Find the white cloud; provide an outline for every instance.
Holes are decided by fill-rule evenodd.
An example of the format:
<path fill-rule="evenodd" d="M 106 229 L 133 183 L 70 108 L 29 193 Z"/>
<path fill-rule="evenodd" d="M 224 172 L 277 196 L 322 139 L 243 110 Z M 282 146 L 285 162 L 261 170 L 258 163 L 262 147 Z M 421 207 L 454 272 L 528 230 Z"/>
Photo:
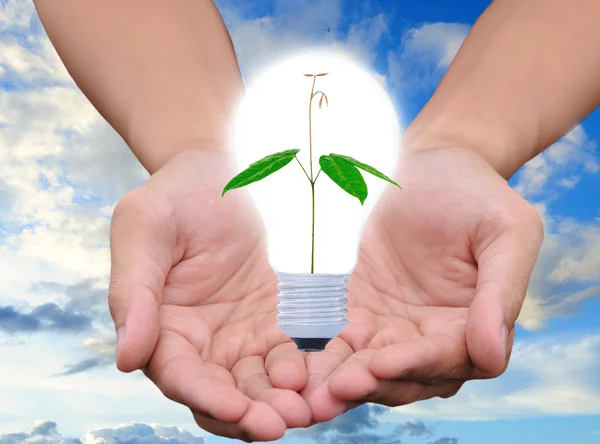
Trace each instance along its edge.
<path fill-rule="evenodd" d="M 110 255 L 106 240 L 102 238 L 104 246 L 99 248 L 94 239 L 102 232 L 108 232 L 109 221 L 105 217 L 93 222 L 98 225 L 103 224 L 101 231 L 95 230 L 93 226 L 88 226 L 82 230 L 73 232 L 67 230 L 38 227 L 31 229 L 25 229 L 18 235 L 8 238 L 8 244 L 23 256 L 51 263 L 65 271 L 81 277 L 93 277 L 108 275 Z M 87 238 L 85 233 L 91 233 L 93 237 Z"/>
<path fill-rule="evenodd" d="M 6 246 L 0 245 L 0 301 L 4 304 L 13 304 L 18 301 L 22 301 L 34 305 L 38 305 L 48 300 L 48 295 L 43 295 L 33 294 L 28 291 L 32 281 L 39 281 L 56 279 L 57 280 L 64 281 L 71 278 L 71 274 L 64 272 L 57 272 L 49 265 L 30 258 L 25 257 L 13 249 Z"/>
<path fill-rule="evenodd" d="M 30 24 L 32 17 L 35 13 L 33 2 L 27 1 L 16 1 L 4 0 L 0 2 L 0 31 L 25 31 L 30 29 Z"/>
<path fill-rule="evenodd" d="M 45 34 L 39 21 L 32 1 L 20 1 L 0 0 L 0 32 L 4 32 L 0 42 L 0 69 L 0 75 L 19 83 L 28 82 L 39 80 L 46 82 L 75 85 Z"/>
<path fill-rule="evenodd" d="M 360 22 L 351 26 L 348 32 L 346 48 L 352 53 L 356 54 L 358 58 L 370 64 L 375 61 L 376 49 L 382 38 L 388 31 L 388 24 L 384 14 L 380 13 L 373 17 L 364 19 Z"/>
<path fill-rule="evenodd" d="M 404 34 L 401 46 L 395 51 L 389 52 L 388 57 L 389 72 L 392 85 L 405 93 L 435 87 L 440 80 L 461 46 L 470 28 L 467 24 L 438 22 L 425 24 L 419 27 L 407 30 Z"/>
<path fill-rule="evenodd" d="M 528 293 L 518 321 L 525 329 L 536 330 L 545 326 L 547 320 L 553 317 L 577 314 L 578 307 L 583 301 L 600 296 L 600 277 L 598 273 L 600 269 L 600 224 L 596 221 L 583 223 L 570 219 L 558 219 L 549 214 L 545 205 L 539 202 L 536 206 L 544 222 L 545 237 L 537 262 L 531 277 Z"/>
<path fill-rule="evenodd" d="M 116 338 L 115 334 L 111 334 L 98 338 L 89 338 L 85 341 L 83 345 L 85 349 L 93 353 L 109 356 L 114 356 L 116 352 Z"/>
<path fill-rule="evenodd" d="M 24 160 L 33 160 L 42 156 L 55 155 L 63 152 L 68 141 L 66 132 L 85 133 L 100 117 L 80 91 L 74 88 L 65 86 L 42 87 L 13 90 L 0 89 L 0 118 L 4 124 L 0 161 L 4 164 L 11 159 Z"/>
<path fill-rule="evenodd" d="M 217 2 L 230 31 L 244 79 L 249 82 L 267 66 L 306 48 L 317 47 L 321 49 L 337 49 L 343 51 L 368 68 L 372 68 L 372 64 L 375 59 L 377 47 L 388 30 L 387 20 L 383 14 L 378 14 L 351 25 L 346 35 L 341 34 L 337 31 L 342 15 L 342 4 L 337 0 L 313 0 L 301 3 L 277 0 L 274 7 L 275 13 L 272 15 L 244 20 L 239 10 L 230 3 L 225 1 Z M 380 83 L 385 84 L 385 75 L 374 72 Z M 331 27 L 331 34 L 325 30 Z"/>
<path fill-rule="evenodd" d="M 561 233 L 565 239 L 564 249 L 562 249 L 563 256 L 558 262 L 555 268 L 549 273 L 548 278 L 554 283 L 591 281 L 592 280 L 596 281 L 600 279 L 599 273 L 600 267 L 600 226 L 584 226 L 574 223 L 580 230 L 566 233 Z"/>
<path fill-rule="evenodd" d="M 9 233 L 5 241 L 4 254 L 9 249 L 15 254 L 52 265 L 57 273 L 71 273 L 80 278 L 107 274 L 109 265 L 108 236 L 110 209 L 121 195 L 142 182 L 147 175 L 122 140 L 99 115 L 79 90 L 70 84 L 40 87 L 33 84 L 28 87 L 11 90 L 0 89 L 0 121 L 5 125 L 0 135 L 0 174 L 8 205 L 0 216 Z M 59 59 L 45 37 L 39 37 L 41 48 L 45 48 L 48 60 Z M 47 79 L 55 79 L 61 71 L 57 68 L 43 71 Z M 38 68 L 34 65 L 25 63 L 22 67 L 24 78 Z M 28 54 L 34 54 L 24 45 L 19 51 Z M 28 59 L 19 55 L 16 59 Z"/>
<path fill-rule="evenodd" d="M 89 430 L 108 427 L 127 422 L 151 422 L 171 424 L 193 431 L 197 428 L 188 409 L 167 399 L 141 372 L 121 374 L 114 365 L 100 367 L 91 372 L 83 372 L 64 377 L 54 377 L 64 369 L 64 365 L 82 359 L 81 338 L 49 333 L 31 337 L 24 343 L 2 346 L 0 365 L 0 391 L 3 401 L 0 407 L 0 434 L 28 429 L 34 419 L 51 419 L 59 424 L 63 435 L 81 437 Z M 97 346 L 84 347 L 85 356 L 98 350 Z M 110 346 L 107 336 L 106 353 Z"/>
<path fill-rule="evenodd" d="M 562 178 L 557 181 L 557 184 L 561 187 L 567 189 L 565 190 L 570 190 L 574 188 L 580 181 L 581 180 L 581 176 L 577 175 L 573 175 L 573 176 Z"/>
<path fill-rule="evenodd" d="M 76 438 L 64 436 L 59 432 L 57 424 L 51 421 L 36 421 L 31 429 L 19 432 L 0 434 L 0 444 L 120 444 L 124 443 L 139 444 L 204 444 L 204 438 L 195 436 L 182 428 L 171 426 L 164 426 L 157 424 L 133 423 L 121 424 L 114 428 L 95 429 L 87 431 L 83 440 Z"/>
<path fill-rule="evenodd" d="M 276 14 L 272 15 L 245 20 L 241 16 L 239 10 L 229 2 L 218 2 L 230 32 L 244 79 L 249 80 L 263 69 L 278 60 L 321 41 L 327 26 L 337 27 L 341 12 L 340 3 L 336 0 L 313 0 L 303 3 L 284 1 L 275 1 Z"/>
<path fill-rule="evenodd" d="M 435 61 L 438 67 L 443 68 L 447 68 L 450 64 L 461 46 L 467 34 L 470 27 L 465 24 L 438 22 L 440 23 L 425 24 L 418 28 L 411 29 L 405 33 L 404 42 L 404 52 L 413 55 L 420 54 L 421 56 L 428 57 Z"/>
<path fill-rule="evenodd" d="M 55 374 L 55 376 L 70 376 L 86 372 L 106 366 L 115 364 L 116 348 L 116 334 L 112 332 L 103 336 L 95 338 L 89 338 L 85 340 L 81 348 L 83 349 L 84 355 L 77 360 L 65 366 L 64 370 Z"/>
<path fill-rule="evenodd" d="M 15 40 L 2 40 L 0 43 L 0 65 L 3 65 L 7 70 L 12 71 L 22 79 L 28 81 L 38 79 L 47 78 L 55 73 L 52 68 L 42 56 L 33 52 Z"/>
<path fill-rule="evenodd" d="M 32 429 L 27 431 L 7 434 L 0 434 L 0 444 L 81 444 L 81 441 L 77 439 L 64 437 L 59 433 L 56 423 L 49 421 L 36 421 Z"/>
<path fill-rule="evenodd" d="M 301 2 L 291 2 L 287 0 L 275 0 L 274 5 L 274 13 L 283 28 L 292 28 L 298 33 L 306 35 L 318 33 L 319 35 L 323 35 L 327 26 L 337 27 L 342 17 L 342 4 L 341 0 L 308 0 Z"/>
<path fill-rule="evenodd" d="M 118 444 L 124 442 L 134 442 L 140 444 L 202 444 L 206 441 L 203 438 L 195 436 L 183 429 L 175 427 L 167 427 L 155 424 L 134 423 L 122 424 L 115 428 L 109 428 L 93 430 L 87 432 L 84 440 L 84 444 Z"/>
<path fill-rule="evenodd" d="M 549 414 L 600 414 L 600 381 L 597 376 L 597 369 L 600 364 L 600 336 L 596 335 L 582 338 L 571 342 L 554 344 L 549 341 L 542 344 L 526 344 L 515 351 L 513 369 L 517 372 L 521 371 L 535 377 L 535 382 L 528 387 L 505 396 L 506 401 L 517 408 L 530 409 Z"/>
<path fill-rule="evenodd" d="M 573 172 L 597 173 L 600 169 L 600 164 L 594 155 L 596 143 L 590 139 L 581 125 L 577 125 L 566 135 L 543 152 L 525 164 L 517 174 L 517 182 L 514 189 L 525 197 L 539 196 L 542 192 L 547 192 L 548 183 L 556 182 L 559 186 L 568 190 L 573 188 L 581 178 Z"/>
<path fill-rule="evenodd" d="M 72 147 L 68 155 L 64 157 L 64 173 L 66 181 L 76 187 L 81 193 L 91 196 L 95 196 L 108 204 L 115 203 L 120 197 L 141 184 L 148 178 L 148 174 L 142 167 L 124 141 L 105 121 L 98 119 L 92 123 L 88 130 L 74 135 L 70 140 Z M 108 212 L 109 217 L 112 211 L 100 208 Z"/>

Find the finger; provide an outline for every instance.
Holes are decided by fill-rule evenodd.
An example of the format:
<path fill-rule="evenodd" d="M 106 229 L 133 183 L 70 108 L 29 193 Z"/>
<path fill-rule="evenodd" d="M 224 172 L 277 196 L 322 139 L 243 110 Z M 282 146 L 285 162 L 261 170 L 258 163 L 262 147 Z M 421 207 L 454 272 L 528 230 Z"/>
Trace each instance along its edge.
<path fill-rule="evenodd" d="M 340 365 L 353 353 L 352 348 L 337 336 L 326 346 L 325 350 L 318 352 L 312 352 L 305 355 L 306 363 L 308 374 L 308 379 L 305 387 L 301 392 L 302 397 L 307 400 L 312 412 L 312 419 L 320 423 L 325 418 L 330 418 L 344 412 L 347 408 L 346 404 L 333 397 L 330 396 L 328 390 L 316 390 L 324 385 L 327 379 L 335 370 Z"/>
<path fill-rule="evenodd" d="M 375 350 L 366 349 L 353 354 L 336 368 L 327 378 L 325 382 L 319 385 L 307 398 L 313 414 L 313 418 L 320 422 L 328 421 L 349 410 L 358 406 L 361 402 L 356 402 L 375 392 L 379 383 L 368 369 L 368 363 Z M 338 382 L 340 373 L 345 382 L 345 386 L 340 386 Z"/>
<path fill-rule="evenodd" d="M 308 373 L 306 386 L 302 389 L 301 393 L 305 398 L 320 385 L 324 383 L 328 376 L 353 353 L 352 348 L 338 337 L 332 339 L 323 351 L 306 353 L 304 354 Z"/>
<path fill-rule="evenodd" d="M 437 397 L 444 398 L 448 398 L 455 395 L 465 382 L 454 382 L 443 385 L 429 385 L 416 382 L 404 381 L 396 381 L 384 380 L 379 383 L 377 390 L 359 401 L 364 402 L 370 402 L 392 407 L 402 406 Z"/>
<path fill-rule="evenodd" d="M 327 387 L 331 395 L 347 403 L 348 410 L 358 403 L 371 402 L 393 407 L 405 405 L 434 397 L 449 397 L 457 393 L 463 382 L 454 382 L 442 385 L 430 385 L 419 382 L 402 380 L 379 380 L 370 372 L 370 358 L 375 354 L 375 350 L 365 350 L 352 356 L 332 374 L 328 381 Z"/>
<path fill-rule="evenodd" d="M 287 342 L 274 347 L 267 355 L 265 361 L 265 367 L 272 385 L 277 388 L 293 390 L 297 392 L 304 388 L 307 382 L 308 374 L 306 367 L 305 356 L 303 353 L 298 353 L 296 345 L 292 342 Z"/>
<path fill-rule="evenodd" d="M 239 423 L 240 428 L 250 436 L 252 441 L 273 441 L 283 437 L 286 431 L 286 426 L 284 421 L 274 412 L 273 408 L 266 403 L 254 401 L 250 405 L 248 412 Z"/>
<path fill-rule="evenodd" d="M 225 369 L 215 364 L 204 362 L 196 350 L 186 339 L 175 333 L 162 329 L 154 355 L 145 370 L 146 375 L 154 382 L 167 398 L 186 406 L 196 413 L 229 423 L 238 423 L 249 410 L 251 400 L 237 389 L 232 375 Z"/>
<path fill-rule="evenodd" d="M 253 441 L 249 434 L 241 429 L 238 424 L 232 423 L 227 423 L 210 418 L 206 416 L 195 413 L 193 415 L 195 420 L 199 427 L 208 432 L 215 435 L 240 440 L 247 442 L 251 442 Z"/>
<path fill-rule="evenodd" d="M 509 339 L 525 298 L 530 276 L 536 261 L 543 237 L 543 230 L 539 216 L 533 207 L 525 202 L 524 210 L 511 218 L 504 216 L 481 221 L 474 242 L 474 256 L 478 264 L 478 279 L 475 298 L 470 306 L 467 325 L 466 338 L 469 354 L 476 367 L 489 376 L 496 376 L 502 373 L 508 364 L 509 346 Z"/>
<path fill-rule="evenodd" d="M 370 362 L 369 369 L 376 378 L 384 380 L 391 380 L 400 379 L 434 385 L 439 384 L 444 384 L 449 380 L 466 380 L 474 377 L 474 369 L 469 359 L 466 345 L 449 336 L 442 334 L 435 334 L 388 346 L 375 352 Z"/>
<path fill-rule="evenodd" d="M 175 241 L 168 225 L 168 218 L 165 211 L 158 209 L 162 206 L 157 201 L 151 215 L 143 209 L 143 194 L 136 190 L 121 200 L 115 209 L 111 223 L 111 273 L 108 300 L 110 310 L 117 332 L 117 366 L 121 371 L 128 372 L 143 368 L 149 360 L 156 345 L 159 332 L 158 314 L 166 275 L 170 269 L 172 264 L 169 254 Z"/>
<path fill-rule="evenodd" d="M 328 379 L 326 384 L 324 384 L 333 396 L 341 400 L 349 400 L 356 401 L 362 399 L 376 391 L 379 383 L 378 379 L 373 375 L 369 369 L 370 362 L 376 351 L 373 349 L 364 349 L 352 355 L 333 372 Z"/>
<path fill-rule="evenodd" d="M 266 371 L 264 361 L 261 356 L 249 356 L 238 361 L 230 371 L 236 381 L 238 389 L 252 399 L 258 401 L 263 401 L 273 408 L 285 422 L 287 428 L 306 427 L 310 424 L 311 418 L 311 412 L 305 400 L 296 392 L 292 390 L 274 388 Z"/>
<path fill-rule="evenodd" d="M 259 441 L 261 442 L 277 440 L 285 435 L 285 424 L 280 420 L 275 423 L 271 422 L 273 410 L 270 406 L 263 402 L 252 402 L 247 412 L 238 424 L 225 423 L 202 415 L 195 414 L 194 417 L 198 425 L 204 429 L 212 433 L 217 435 L 239 439 L 249 442 Z"/>

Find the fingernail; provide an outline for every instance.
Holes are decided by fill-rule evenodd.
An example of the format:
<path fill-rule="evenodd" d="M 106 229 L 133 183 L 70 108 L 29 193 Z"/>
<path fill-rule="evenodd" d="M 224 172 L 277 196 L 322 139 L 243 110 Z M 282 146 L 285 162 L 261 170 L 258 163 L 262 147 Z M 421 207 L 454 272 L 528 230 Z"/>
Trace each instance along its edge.
<path fill-rule="evenodd" d="M 117 329 L 117 353 L 118 353 L 122 345 L 124 339 L 125 333 L 125 327 L 119 327 L 121 328 Z"/>
<path fill-rule="evenodd" d="M 506 324 L 503 324 L 501 332 L 503 341 L 506 348 L 508 348 L 508 329 Z"/>

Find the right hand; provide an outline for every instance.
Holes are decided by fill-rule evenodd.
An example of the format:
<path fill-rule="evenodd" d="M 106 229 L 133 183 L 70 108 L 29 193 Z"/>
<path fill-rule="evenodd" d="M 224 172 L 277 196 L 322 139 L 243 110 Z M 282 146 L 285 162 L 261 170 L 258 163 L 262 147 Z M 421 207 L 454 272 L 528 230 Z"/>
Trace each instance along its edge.
<path fill-rule="evenodd" d="M 511 352 L 515 324 L 526 294 L 527 285 L 539 251 L 543 236 L 541 220 L 535 208 L 516 193 L 498 173 L 480 156 L 471 150 L 455 148 L 439 148 L 415 152 L 405 151 L 402 155 L 394 179 L 403 186 L 402 192 L 391 187 L 381 196 L 364 229 L 358 263 L 348 283 L 348 326 L 320 353 L 306 357 L 309 381 L 302 393 L 309 403 L 316 421 L 326 421 L 363 402 L 373 402 L 391 406 L 398 406 L 433 397 L 448 397 L 454 395 L 466 380 L 497 377 L 506 370 Z"/>
<path fill-rule="evenodd" d="M 311 413 L 307 403 L 297 392 L 306 385 L 307 375 L 303 354 L 297 352 L 296 346 L 277 326 L 277 279 L 267 260 L 263 225 L 246 192 L 240 189 L 221 198 L 222 187 L 236 174 L 229 154 L 199 149 L 185 152 L 174 157 L 144 184 L 121 199 L 114 212 L 111 228 L 111 248 L 112 262 L 109 304 L 118 334 L 117 367 L 126 373 L 141 368 L 167 397 L 190 408 L 199 426 L 214 434 L 238 439 L 267 441 L 282 438 L 287 428 L 308 426 L 311 422 Z"/>

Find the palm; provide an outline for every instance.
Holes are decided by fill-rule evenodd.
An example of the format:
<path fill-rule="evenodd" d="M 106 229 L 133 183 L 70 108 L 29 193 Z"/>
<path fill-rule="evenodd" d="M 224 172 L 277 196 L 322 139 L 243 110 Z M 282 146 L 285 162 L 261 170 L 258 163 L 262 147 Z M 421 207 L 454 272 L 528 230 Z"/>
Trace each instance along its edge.
<path fill-rule="evenodd" d="M 474 296 L 477 279 L 477 266 L 470 249 L 469 232 L 462 212 L 479 206 L 479 196 L 465 196 L 463 184 L 438 176 L 435 182 L 404 175 L 405 195 L 399 196 L 395 193 L 384 196 L 365 231 L 361 248 L 361 261 L 354 274 L 349 301 L 354 326 L 371 325 L 375 327 L 370 335 L 361 335 L 359 328 L 348 328 L 342 336 L 354 349 L 379 348 L 423 336 L 443 335 L 457 343 L 463 343 L 469 306 Z M 454 184 L 456 189 L 449 189 L 448 183 Z"/>
<path fill-rule="evenodd" d="M 131 196 L 152 203 L 152 216 L 157 220 L 150 234 L 152 241 L 165 239 L 165 243 L 157 242 L 154 257 L 169 257 L 163 264 L 155 260 L 165 278 L 158 312 L 159 334 L 157 344 L 145 372 L 167 396 L 191 408 L 199 425 L 216 434 L 246 439 L 248 431 L 254 439 L 266 440 L 279 438 L 287 427 L 307 426 L 310 421 L 310 411 L 305 401 L 296 393 L 305 383 L 306 373 L 303 361 L 298 363 L 296 347 L 276 325 L 277 305 L 277 280 L 267 261 L 262 224 L 245 193 L 239 192 L 220 198 L 220 191 L 234 171 L 226 157 L 215 153 L 200 152 L 183 159 L 176 159 L 158 172 Z M 269 369 L 280 388 L 273 388 L 267 375 Z"/>
<path fill-rule="evenodd" d="M 374 210 L 363 233 L 359 261 L 348 285 L 348 326 L 321 356 L 308 357 L 309 383 L 302 394 L 309 400 L 315 419 L 326 420 L 362 402 L 368 401 L 391 405 L 399 405 L 436 396 L 449 396 L 455 393 L 466 379 L 486 376 L 472 365 L 467 345 L 467 328 L 470 310 L 478 283 L 478 267 L 475 254 L 503 232 L 504 225 L 493 222 L 496 209 L 519 213 L 525 204 L 490 168 L 482 168 L 478 159 L 461 152 L 433 152 L 406 156 L 397 173 L 398 181 L 403 185 L 404 191 L 392 190 L 384 194 Z M 496 359 L 498 351 L 491 345 L 484 358 Z"/>

